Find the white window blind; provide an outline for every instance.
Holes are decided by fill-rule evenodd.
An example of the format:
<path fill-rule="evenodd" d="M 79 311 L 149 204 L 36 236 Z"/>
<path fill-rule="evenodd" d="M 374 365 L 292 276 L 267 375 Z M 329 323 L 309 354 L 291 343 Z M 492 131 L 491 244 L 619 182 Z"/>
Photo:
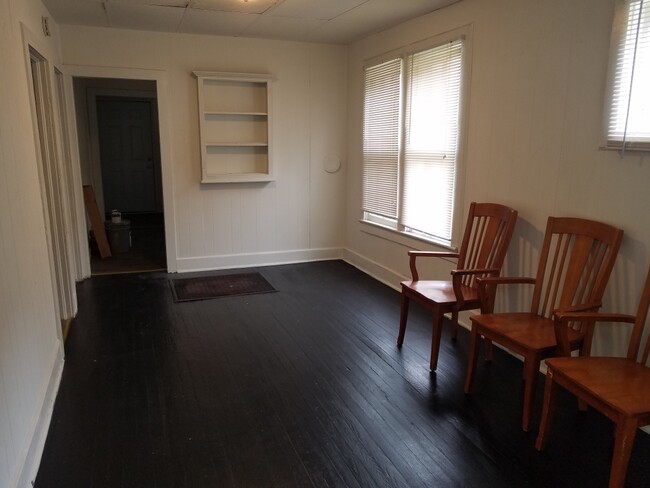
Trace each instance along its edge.
<path fill-rule="evenodd" d="M 459 112 L 462 58 L 462 40 L 458 40 L 408 57 L 410 81 L 407 98 L 405 155 L 404 170 L 405 187 L 402 219 L 404 226 L 446 241 L 451 241 L 454 200 L 456 161 L 459 131 Z"/>
<path fill-rule="evenodd" d="M 623 149 L 650 150 L 650 2 L 646 0 L 622 0 L 621 7 L 617 12 L 613 31 L 614 55 L 611 80 L 608 101 L 606 127 L 606 147 Z"/>
<path fill-rule="evenodd" d="M 368 67 L 365 73 L 363 152 L 363 210 L 391 219 L 397 219 L 398 177 L 399 135 L 399 124 L 402 60 L 395 59 L 376 66 Z"/>
<path fill-rule="evenodd" d="M 426 48 L 404 53 L 392 60 L 379 62 L 365 69 L 363 160 L 363 194 L 362 207 L 364 220 L 408 234 L 452 246 L 460 131 L 461 98 L 465 81 L 463 76 L 465 37 L 459 34 L 430 43 Z"/>

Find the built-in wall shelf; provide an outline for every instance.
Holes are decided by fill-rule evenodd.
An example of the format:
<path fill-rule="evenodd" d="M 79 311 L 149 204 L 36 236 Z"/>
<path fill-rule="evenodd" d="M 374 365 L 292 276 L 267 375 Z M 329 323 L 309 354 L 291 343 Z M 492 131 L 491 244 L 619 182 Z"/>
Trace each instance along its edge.
<path fill-rule="evenodd" d="M 194 71 L 193 75 L 197 78 L 201 151 L 202 183 L 225 183 L 274 181 L 271 148 L 271 86 L 272 76 L 267 74 L 233 73 Z"/>

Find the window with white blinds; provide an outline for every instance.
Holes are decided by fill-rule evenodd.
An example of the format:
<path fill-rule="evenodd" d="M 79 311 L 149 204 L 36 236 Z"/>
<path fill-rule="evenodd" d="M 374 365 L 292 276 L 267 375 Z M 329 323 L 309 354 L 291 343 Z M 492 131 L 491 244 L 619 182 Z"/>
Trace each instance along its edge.
<path fill-rule="evenodd" d="M 368 68 L 365 75 L 364 131 L 363 152 L 363 209 L 389 219 L 397 219 L 398 177 L 399 128 L 401 79 L 402 75 L 402 59 L 395 59 L 375 66 Z"/>
<path fill-rule="evenodd" d="M 457 38 L 425 50 L 410 53 L 367 67 L 365 73 L 363 163 L 363 217 L 366 221 L 386 226 L 398 231 L 448 245 L 452 244 L 456 185 L 459 157 L 461 99 L 463 84 L 463 66 L 464 38 Z"/>
<path fill-rule="evenodd" d="M 610 58 L 610 78 L 606 110 L 605 131 L 605 147 L 624 150 L 650 150 L 650 0 L 619 0 L 613 28 L 612 47 Z"/>

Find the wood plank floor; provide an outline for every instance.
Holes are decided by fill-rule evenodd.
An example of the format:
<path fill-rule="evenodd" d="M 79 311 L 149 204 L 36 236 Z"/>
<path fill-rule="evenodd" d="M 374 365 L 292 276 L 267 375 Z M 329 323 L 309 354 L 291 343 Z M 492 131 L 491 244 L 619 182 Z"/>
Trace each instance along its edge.
<path fill-rule="evenodd" d="M 66 363 L 36 484 L 40 487 L 525 487 L 606 487 L 614 432 L 611 423 L 593 411 L 581 415 L 569 395 L 559 395 L 559 409 L 546 453 L 534 451 L 535 431 L 527 434 L 519 429 L 522 402 L 521 363 L 497 349 L 493 365 L 480 364 L 473 396 L 463 394 L 468 335 L 463 329 L 456 344 L 444 333 L 438 373 L 429 374 L 430 316 L 413 304 L 403 349 L 396 348 L 400 294 L 341 261 L 257 268 L 279 292 L 174 304 L 167 273 L 94 277 L 78 285 L 80 309 L 66 344 Z M 650 435 L 638 433 L 628 476 L 628 486 L 650 486 Z M 535 421 L 536 429 L 542 390 L 540 386 Z"/>

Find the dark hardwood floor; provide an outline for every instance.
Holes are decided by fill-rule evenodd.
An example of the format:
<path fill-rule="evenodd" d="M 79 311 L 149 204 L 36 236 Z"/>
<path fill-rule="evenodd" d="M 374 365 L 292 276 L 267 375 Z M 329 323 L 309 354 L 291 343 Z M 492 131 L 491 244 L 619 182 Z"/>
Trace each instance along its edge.
<path fill-rule="evenodd" d="M 541 375 L 533 433 L 520 431 L 522 399 L 521 362 L 496 349 L 493 365 L 480 364 L 473 396 L 463 394 L 468 335 L 463 329 L 456 344 L 444 332 L 438 374 L 429 374 L 430 316 L 413 304 L 403 349 L 396 348 L 400 294 L 340 261 L 257 268 L 279 292 L 174 304 L 166 273 L 92 277 L 78 286 L 80 309 L 66 344 L 66 363 L 36 484 L 37 488 L 60 487 L 556 487 L 607 486 L 613 435 L 612 424 L 593 410 L 581 415 L 569 395 L 560 395 L 557 414 L 547 451 L 538 454 L 534 445 L 543 385 Z M 628 486 L 650 486 L 650 436 L 638 433 L 628 476 Z"/>

